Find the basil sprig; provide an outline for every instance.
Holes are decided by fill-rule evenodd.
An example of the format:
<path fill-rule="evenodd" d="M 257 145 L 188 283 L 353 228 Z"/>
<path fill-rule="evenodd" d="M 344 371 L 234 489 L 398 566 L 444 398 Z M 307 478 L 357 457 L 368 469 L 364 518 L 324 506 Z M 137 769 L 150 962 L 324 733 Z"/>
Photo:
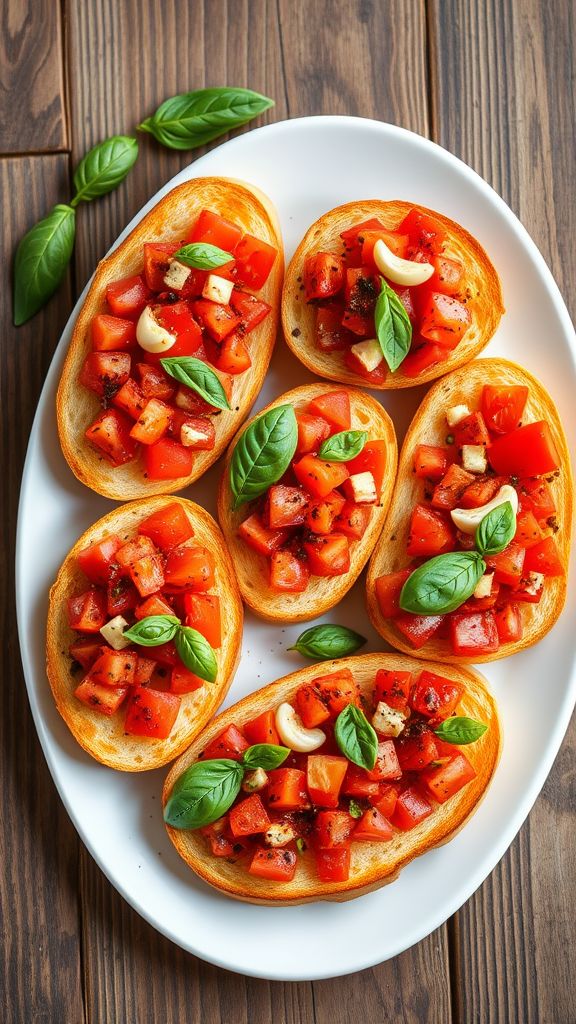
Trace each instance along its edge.
<path fill-rule="evenodd" d="M 229 411 L 230 406 L 222 384 L 217 374 L 205 362 L 190 356 L 168 357 L 160 360 L 163 369 L 178 382 L 192 389 L 204 399 L 207 403 L 216 408 Z"/>
<path fill-rule="evenodd" d="M 475 551 L 456 551 L 433 557 L 417 568 L 406 580 L 400 594 L 400 608 L 413 614 L 428 615 L 446 614 L 455 610 L 472 595 L 486 567 L 481 555 Z"/>
<path fill-rule="evenodd" d="M 478 739 L 486 732 L 488 727 L 485 723 L 463 716 L 453 716 L 443 721 L 434 731 L 438 737 L 446 742 L 459 745 L 464 745 L 472 743 Z"/>
<path fill-rule="evenodd" d="M 269 486 L 281 478 L 288 468 L 296 449 L 298 436 L 297 422 L 292 404 L 277 406 L 256 418 L 252 424 L 244 431 L 236 444 L 231 461 L 229 475 L 234 510 L 264 493 Z"/>
<path fill-rule="evenodd" d="M 75 207 L 82 201 L 88 201 L 108 193 L 118 186 L 126 177 L 138 157 L 138 141 L 132 136 L 114 136 L 97 145 L 82 159 L 75 172 L 73 181 L 76 192 L 70 206 Z"/>
<path fill-rule="evenodd" d="M 228 87 L 202 89 L 174 96 L 163 102 L 152 116 L 143 121 L 137 129 L 152 134 L 158 142 L 171 149 L 186 150 L 202 146 L 228 132 L 245 124 L 274 105 L 274 101 L 249 89 Z"/>
<path fill-rule="evenodd" d="M 345 707 L 336 720 L 334 732 L 337 745 L 341 751 L 351 762 L 360 767 L 369 770 L 373 770 L 376 760 L 378 745 L 377 734 L 360 708 L 353 704 L 349 704 Z"/>
<path fill-rule="evenodd" d="M 228 811 L 240 791 L 245 772 L 260 768 L 268 770 L 278 767 L 290 753 L 289 749 L 270 744 L 256 744 L 246 750 L 240 762 L 229 759 L 211 759 L 194 763 L 176 780 L 164 810 L 164 819 L 170 826 L 180 829 L 197 829 L 212 823 Z"/>
<path fill-rule="evenodd" d="M 190 627 L 182 625 L 176 616 L 168 615 L 146 616 L 124 632 L 123 636 L 135 644 L 147 647 L 158 646 L 173 640 L 178 654 L 185 667 L 202 679 L 208 682 L 215 682 L 218 668 L 216 656 L 212 647 L 202 634 Z"/>
<path fill-rule="evenodd" d="M 343 657 L 352 654 L 366 643 L 366 638 L 347 627 L 336 624 L 327 623 L 311 627 L 304 631 L 289 650 L 295 650 L 307 657 L 324 660 Z"/>
<path fill-rule="evenodd" d="M 391 371 L 394 372 L 402 363 L 410 348 L 412 337 L 412 326 L 407 311 L 395 291 L 381 277 L 381 290 L 375 306 L 375 324 L 377 337 L 384 357 Z"/>
<path fill-rule="evenodd" d="M 56 290 L 64 277 L 73 249 L 75 234 L 75 212 L 70 205 L 57 204 L 47 216 L 32 227 L 21 240 L 16 251 L 14 270 L 14 325 L 20 326 L 33 316 L 48 300 Z"/>
<path fill-rule="evenodd" d="M 153 647 L 169 642 L 174 638 L 180 625 L 180 621 L 176 616 L 168 615 L 157 615 L 145 617 L 123 632 L 123 636 L 132 642 L 142 646 Z"/>
<path fill-rule="evenodd" d="M 516 519 L 512 505 L 510 501 L 506 501 L 489 512 L 481 521 L 475 533 L 475 544 L 478 551 L 483 555 L 491 556 L 502 552 L 512 540 L 516 531 Z"/>
<path fill-rule="evenodd" d="M 319 450 L 319 458 L 329 461 L 336 462 L 344 462 L 349 461 L 357 457 L 363 449 L 366 443 L 368 437 L 367 432 L 358 430 L 341 431 L 323 442 Z"/>
<path fill-rule="evenodd" d="M 187 244 L 177 251 L 172 258 L 177 260 L 184 264 L 193 268 L 202 270 L 213 269 L 224 265 L 233 259 L 233 255 L 209 243 L 198 242 Z"/>

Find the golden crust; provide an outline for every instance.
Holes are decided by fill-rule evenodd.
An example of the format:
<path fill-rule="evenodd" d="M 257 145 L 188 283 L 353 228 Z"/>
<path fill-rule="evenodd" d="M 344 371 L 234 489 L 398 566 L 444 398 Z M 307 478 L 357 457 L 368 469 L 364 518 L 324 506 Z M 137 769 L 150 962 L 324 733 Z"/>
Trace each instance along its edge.
<path fill-rule="evenodd" d="M 299 859 L 295 879 L 288 883 L 270 883 L 248 874 L 243 866 L 210 855 L 203 836 L 196 832 L 179 830 L 166 826 L 170 838 L 180 855 L 195 873 L 211 885 L 235 899 L 266 905 L 290 905 L 325 900 L 344 901 L 374 890 L 394 880 L 405 865 L 418 856 L 451 839 L 476 809 L 492 778 L 500 756 L 501 732 L 497 709 L 484 678 L 473 669 L 430 663 L 424 665 L 400 654 L 368 654 L 310 666 L 287 676 L 252 694 L 218 716 L 203 732 L 171 768 L 164 785 L 162 800 L 165 805 L 175 781 L 215 736 L 233 722 L 240 726 L 260 713 L 293 698 L 298 688 L 315 677 L 337 668 L 350 668 L 364 693 L 371 692 L 377 668 L 419 671 L 424 667 L 465 685 L 466 690 L 460 705 L 460 713 L 482 720 L 490 727 L 480 740 L 466 748 L 466 755 L 476 770 L 477 777 L 410 832 L 396 834 L 389 843 L 353 843 L 350 879 L 344 882 L 320 883 L 316 875 L 312 852 L 306 852 Z"/>
<path fill-rule="evenodd" d="M 342 252 L 341 232 L 355 224 L 376 216 L 388 229 L 395 229 L 403 218 L 416 204 L 401 201 L 365 200 L 339 206 L 320 217 L 308 230 L 292 258 L 286 272 L 282 295 L 281 315 L 285 340 L 295 355 L 310 371 L 331 380 L 367 387 L 367 380 L 347 369 L 342 352 L 323 353 L 315 346 L 315 307 L 305 302 L 301 284 L 305 257 L 319 250 Z M 401 367 L 381 384 L 370 384 L 370 389 L 385 390 L 412 387 L 432 381 L 469 361 L 485 347 L 494 333 L 504 311 L 498 275 L 484 250 L 473 236 L 455 222 L 443 215 L 418 205 L 418 209 L 433 216 L 444 225 L 447 233 L 445 256 L 459 260 L 465 264 L 470 295 L 468 307 L 472 315 L 472 322 L 459 344 L 444 362 L 428 368 L 416 378 L 405 375 Z"/>
<path fill-rule="evenodd" d="M 231 553 L 243 599 L 258 616 L 269 621 L 297 622 L 310 619 L 321 614 L 338 603 L 351 587 L 364 567 L 381 531 L 391 497 L 397 465 L 397 446 L 395 432 L 391 419 L 379 403 L 364 392 L 346 388 L 350 396 L 353 429 L 367 430 L 370 440 L 381 439 L 387 442 L 387 469 L 379 504 L 374 506 L 369 525 L 362 539 L 353 543 L 351 550 L 351 569 L 343 576 L 326 578 L 312 577 L 305 592 L 278 594 L 269 587 L 267 560 L 247 546 L 237 534 L 237 528 L 246 516 L 246 506 L 242 507 L 235 512 L 231 510 L 232 499 L 229 484 L 229 469 L 233 451 L 238 437 L 234 438 L 227 454 L 219 487 L 217 510 L 219 521 Z M 298 411 L 317 396 L 331 392 L 334 388 L 326 384 L 319 383 L 299 387 L 279 396 L 261 412 L 290 401 Z M 254 421 L 254 417 L 242 429 L 241 433 Z"/>
<path fill-rule="evenodd" d="M 270 201 L 256 188 L 229 178 L 196 178 L 173 189 L 148 213 L 114 252 L 100 262 L 85 301 L 77 318 L 57 393 L 57 423 L 62 451 L 71 469 L 80 481 L 104 496 L 121 501 L 182 490 L 197 479 L 215 463 L 251 407 L 260 390 L 268 368 L 278 329 L 280 290 L 284 271 L 282 237 L 276 213 Z M 224 411 L 215 418 L 216 442 L 214 450 L 197 453 L 191 476 L 170 481 L 149 481 L 144 477 L 140 458 L 117 468 L 112 466 L 84 438 L 85 430 L 100 410 L 99 398 L 77 382 L 85 357 L 91 349 L 90 326 L 93 316 L 104 310 L 106 286 L 117 278 L 140 272 L 142 268 L 142 244 L 147 241 L 180 241 L 189 228 L 192 220 L 205 207 L 212 208 L 278 249 L 278 255 L 267 282 L 259 294 L 272 307 L 271 314 L 250 334 L 251 370 L 233 379 L 232 411 Z"/>
<path fill-rule="evenodd" d="M 215 713 L 228 691 L 239 662 L 242 636 L 243 608 L 231 561 L 216 523 L 201 507 L 185 499 L 170 497 L 152 497 L 118 507 L 99 520 L 84 533 L 69 552 L 50 591 L 46 647 L 47 673 L 58 710 L 80 745 L 97 760 L 110 767 L 126 771 L 142 771 L 165 765 L 184 750 Z M 86 578 L 77 565 L 77 553 L 89 544 L 112 533 L 130 537 L 140 522 L 155 511 L 175 503 L 181 505 L 193 526 L 195 540 L 210 549 L 215 559 L 215 589 L 221 599 L 222 629 L 222 646 L 217 652 L 218 676 L 215 682 L 183 696 L 179 714 L 170 737 L 163 741 L 125 735 L 123 729 L 123 710 L 109 718 L 89 709 L 73 696 L 74 684 L 70 672 L 69 644 L 78 636 L 69 627 L 66 612 L 66 598 L 86 587 Z"/>
<path fill-rule="evenodd" d="M 415 446 L 419 444 L 443 445 L 447 430 L 445 415 L 446 409 L 456 404 L 468 404 L 471 409 L 478 408 L 483 384 L 524 385 L 530 389 L 523 422 L 547 420 L 560 457 L 561 474 L 550 483 L 556 505 L 559 530 L 555 537 L 563 563 L 568 566 L 571 541 L 573 486 L 568 447 L 557 409 L 542 385 L 527 371 L 515 363 L 502 359 L 485 359 L 476 361 L 444 378 L 432 387 L 417 410 L 408 431 L 401 451 L 396 485 L 385 526 L 370 562 L 367 577 L 367 605 L 370 618 L 375 628 L 391 646 L 422 659 L 437 658 L 449 663 L 486 662 L 509 656 L 537 643 L 551 628 L 562 611 L 566 596 L 567 576 L 548 578 L 541 601 L 537 604 L 521 604 L 524 634 L 520 641 L 502 645 L 497 653 L 476 656 L 472 659 L 456 656 L 451 651 L 449 641 L 433 637 L 419 650 L 414 650 L 394 626 L 393 621 L 382 617 L 376 598 L 375 580 L 380 576 L 405 567 L 407 562 L 405 551 L 409 529 L 410 511 L 422 496 L 422 483 L 412 471 Z"/>

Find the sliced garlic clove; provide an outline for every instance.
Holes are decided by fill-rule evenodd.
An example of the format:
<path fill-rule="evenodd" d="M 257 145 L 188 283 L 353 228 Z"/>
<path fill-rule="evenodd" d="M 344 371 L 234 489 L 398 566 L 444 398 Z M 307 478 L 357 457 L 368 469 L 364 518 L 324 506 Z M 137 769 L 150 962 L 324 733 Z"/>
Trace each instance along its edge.
<path fill-rule="evenodd" d="M 287 703 L 282 703 L 278 708 L 275 715 L 276 728 L 283 743 L 292 750 L 303 753 L 308 753 L 317 749 L 325 743 L 326 735 L 319 729 L 307 729 L 293 707 Z"/>
<path fill-rule="evenodd" d="M 473 535 L 483 518 L 494 509 L 503 504 L 510 501 L 515 517 L 518 510 L 518 496 L 516 491 L 510 484 L 504 484 L 492 500 L 481 507 L 469 509 L 457 508 L 451 511 L 450 515 L 457 528 L 468 535 Z"/>
<path fill-rule="evenodd" d="M 419 263 L 401 258 L 394 254 L 382 239 L 378 239 L 374 247 L 373 254 L 374 261 L 382 274 L 392 282 L 401 285 L 410 287 L 419 285 L 430 279 L 434 272 L 434 267 L 428 263 Z"/>
<path fill-rule="evenodd" d="M 136 329 L 136 338 L 139 345 L 144 351 L 155 354 L 166 352 L 176 343 L 176 337 L 159 324 L 154 315 L 152 307 L 146 306 L 139 318 Z"/>

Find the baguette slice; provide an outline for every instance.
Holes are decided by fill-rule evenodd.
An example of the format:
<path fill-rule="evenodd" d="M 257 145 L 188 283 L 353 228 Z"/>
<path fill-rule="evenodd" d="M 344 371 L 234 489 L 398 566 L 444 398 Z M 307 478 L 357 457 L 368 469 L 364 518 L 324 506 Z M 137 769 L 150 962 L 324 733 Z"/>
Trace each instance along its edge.
<path fill-rule="evenodd" d="M 203 509 L 190 501 L 180 498 L 157 497 L 140 500 L 115 509 L 99 520 L 84 533 L 69 552 L 50 591 L 46 651 L 48 676 L 57 708 L 80 745 L 97 760 L 110 767 L 126 771 L 143 771 L 164 765 L 180 754 L 212 717 L 228 691 L 239 662 L 242 634 L 243 609 L 230 558 L 217 525 Z M 86 578 L 78 566 L 76 554 L 85 546 L 115 532 L 127 538 L 135 534 L 138 524 L 153 513 L 176 502 L 182 506 L 194 528 L 194 540 L 210 549 L 215 559 L 215 591 L 220 597 L 222 624 L 222 647 L 216 651 L 218 674 L 215 683 L 206 683 L 199 689 L 183 696 L 178 717 L 169 739 L 157 740 L 123 734 L 124 708 L 110 718 L 91 710 L 74 697 L 74 690 L 80 679 L 73 680 L 68 646 L 77 635 L 68 625 L 65 599 L 86 587 Z M 153 648 L 141 648 L 147 656 L 153 657 Z"/>
<path fill-rule="evenodd" d="M 271 357 L 278 329 L 278 308 L 284 267 L 282 239 L 276 212 L 267 197 L 253 186 L 229 179 L 213 177 L 194 179 L 173 189 L 147 214 L 115 251 L 101 261 L 75 325 L 57 394 L 57 421 L 62 451 L 71 469 L 80 481 L 104 496 L 123 501 L 181 490 L 196 480 L 216 461 L 247 414 L 261 388 Z M 234 221 L 247 232 L 255 235 L 278 249 L 278 255 L 266 284 L 258 294 L 271 306 L 271 313 L 250 333 L 251 370 L 234 378 L 230 411 L 223 411 L 215 417 L 216 443 L 213 450 L 197 452 L 191 476 L 167 481 L 150 481 L 145 478 L 140 458 L 119 467 L 114 467 L 90 445 L 83 434 L 100 410 L 99 397 L 79 384 L 78 377 L 87 354 L 91 351 L 90 326 L 93 317 L 105 309 L 105 293 L 107 285 L 116 279 L 142 272 L 142 247 L 144 242 L 176 242 L 182 240 L 194 219 L 203 208 L 208 208 Z"/>
<path fill-rule="evenodd" d="M 509 656 L 537 643 L 553 626 L 561 612 L 566 598 L 567 576 L 547 578 L 542 598 L 538 604 L 522 603 L 523 638 L 519 641 L 502 645 L 496 654 L 476 655 L 473 659 L 456 656 L 452 652 L 449 640 L 432 637 L 420 650 L 414 650 L 394 625 L 392 620 L 383 618 L 376 598 L 375 581 L 378 577 L 405 568 L 409 560 L 405 553 L 408 535 L 411 510 L 422 497 L 424 483 L 413 474 L 414 449 L 419 444 L 442 445 L 449 430 L 446 423 L 446 409 L 459 404 L 466 404 L 473 410 L 478 409 L 484 384 L 503 385 L 525 385 L 530 390 L 522 422 L 547 420 L 561 460 L 561 473 L 549 482 L 557 508 L 556 517 L 559 529 L 555 537 L 560 553 L 567 570 L 571 543 L 573 484 L 568 447 L 557 409 L 542 385 L 527 371 L 515 363 L 502 359 L 483 359 L 474 362 L 444 378 L 432 387 L 417 410 L 408 431 L 401 451 L 396 485 L 385 526 L 370 562 L 367 577 L 367 602 L 370 618 L 375 628 L 390 645 L 417 658 L 436 658 L 449 663 L 487 662 Z"/>
<path fill-rule="evenodd" d="M 321 883 L 316 874 L 312 852 L 307 851 L 299 857 L 296 875 L 290 883 L 271 883 L 248 874 L 243 865 L 212 856 L 200 832 L 180 830 L 167 826 L 168 833 L 179 854 L 196 874 L 225 894 L 246 902 L 270 905 L 298 904 L 322 900 L 345 901 L 377 889 L 395 879 L 405 865 L 418 856 L 452 838 L 474 811 L 487 790 L 500 756 L 501 733 L 497 709 L 484 678 L 472 669 L 428 663 L 424 666 L 410 658 L 396 654 L 369 654 L 311 666 L 289 675 L 250 695 L 215 718 L 171 768 L 163 789 L 163 807 L 176 780 L 197 758 L 210 741 L 232 722 L 240 726 L 259 714 L 293 698 L 298 688 L 318 675 L 338 668 L 350 668 L 364 695 L 371 693 L 376 672 L 379 668 L 418 671 L 424 667 L 465 685 L 466 691 L 459 705 L 459 713 L 483 721 L 489 728 L 478 741 L 466 747 L 466 756 L 477 771 L 476 778 L 445 803 L 436 807 L 431 815 L 408 833 L 396 833 L 389 843 L 352 843 L 351 877 L 345 882 Z"/>
<path fill-rule="evenodd" d="M 307 256 L 320 250 L 341 253 L 344 247 L 339 233 L 356 224 L 376 216 L 386 228 L 393 230 L 416 204 L 403 201 L 364 200 L 342 205 L 323 215 L 308 230 L 292 258 L 286 272 L 282 295 L 282 325 L 287 344 L 304 365 L 313 372 L 328 379 L 378 390 L 385 390 L 412 387 L 431 381 L 468 362 L 486 346 L 496 330 L 504 309 L 498 275 L 481 245 L 462 227 L 447 217 L 421 206 L 416 207 L 441 222 L 447 233 L 446 256 L 460 261 L 465 265 L 469 296 L 468 307 L 472 316 L 472 322 L 462 339 L 446 360 L 430 367 L 417 377 L 406 376 L 401 367 L 393 373 L 389 372 L 382 384 L 371 384 L 346 366 L 343 352 L 323 352 L 315 345 L 315 306 L 306 302 L 302 285 L 304 264 Z"/>
<path fill-rule="evenodd" d="M 397 465 L 397 441 L 392 421 L 380 403 L 365 393 L 354 389 L 347 389 L 350 397 L 352 429 L 362 429 L 368 432 L 369 440 L 382 439 L 387 443 L 387 469 L 379 502 L 374 506 L 368 527 L 362 539 L 351 543 L 351 568 L 345 575 L 326 578 L 312 576 L 304 593 L 278 593 L 270 588 L 267 559 L 252 550 L 237 534 L 238 525 L 247 517 L 247 504 L 233 512 L 229 476 L 230 463 L 238 436 L 234 439 L 227 454 L 218 492 L 218 518 L 233 560 L 240 589 L 244 601 L 257 615 L 268 621 L 296 622 L 314 618 L 337 604 L 350 589 L 365 565 L 381 531 L 391 497 Z M 259 415 L 276 406 L 291 402 L 297 412 L 318 396 L 336 390 L 329 385 L 319 383 L 301 386 L 283 394 L 263 409 Z M 243 429 L 247 429 L 256 417 L 253 417 Z"/>

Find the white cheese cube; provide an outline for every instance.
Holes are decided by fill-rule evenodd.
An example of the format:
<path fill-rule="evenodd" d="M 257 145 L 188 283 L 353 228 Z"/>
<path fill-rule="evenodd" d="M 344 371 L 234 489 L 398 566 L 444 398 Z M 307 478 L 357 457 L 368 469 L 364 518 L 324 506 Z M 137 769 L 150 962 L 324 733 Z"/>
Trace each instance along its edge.
<path fill-rule="evenodd" d="M 242 783 L 242 788 L 245 792 L 252 793 L 258 792 L 264 788 L 268 782 L 268 776 L 264 769 L 260 767 L 250 772 L 247 772 Z"/>
<path fill-rule="evenodd" d="M 372 724 L 377 733 L 385 736 L 396 737 L 404 730 L 404 716 L 400 711 L 392 708 L 384 702 L 380 701 L 372 718 Z"/>
<path fill-rule="evenodd" d="M 264 839 L 266 844 L 273 847 L 283 847 L 296 838 L 296 833 L 293 827 L 288 823 L 272 823 L 264 834 Z"/>
<path fill-rule="evenodd" d="M 470 473 L 481 474 L 486 473 L 487 465 L 486 450 L 484 445 L 462 445 L 462 461 L 464 469 Z"/>
<path fill-rule="evenodd" d="M 370 471 L 363 472 L 351 475 L 346 482 L 345 489 L 355 503 L 362 504 L 374 503 L 378 498 L 374 477 Z"/>
<path fill-rule="evenodd" d="M 115 650 L 118 651 L 130 646 L 131 641 L 125 638 L 123 634 L 128 625 L 127 621 L 120 615 L 118 615 L 107 622 L 100 630 L 100 632 L 109 645 Z"/>
<path fill-rule="evenodd" d="M 205 299 L 224 305 L 228 305 L 229 303 L 233 288 L 233 282 L 211 273 L 206 280 L 203 288 L 202 295 Z"/>
<path fill-rule="evenodd" d="M 446 415 L 447 422 L 450 427 L 455 427 L 460 422 L 471 414 L 469 408 L 465 405 L 457 405 L 447 410 Z"/>
<path fill-rule="evenodd" d="M 371 339 L 356 343 L 351 346 L 351 350 L 369 373 L 378 367 L 384 358 L 380 345 L 377 339 Z"/>
<path fill-rule="evenodd" d="M 523 590 L 528 594 L 532 596 L 537 596 L 544 584 L 545 579 L 544 574 L 534 571 L 530 571 L 522 580 L 521 585 Z"/>
<path fill-rule="evenodd" d="M 493 572 L 491 573 L 485 573 L 480 579 L 477 584 L 473 594 L 474 597 L 479 599 L 489 597 L 491 593 L 494 574 Z"/>
<path fill-rule="evenodd" d="M 186 266 L 177 260 L 174 259 L 169 262 L 169 268 L 164 278 L 164 283 L 170 291 L 181 291 L 188 279 L 191 273 L 191 268 Z"/>
<path fill-rule="evenodd" d="M 194 447 L 198 442 L 202 442 L 206 440 L 207 436 L 206 432 L 201 431 L 194 428 L 189 424 L 184 423 L 181 428 L 180 435 L 181 445 L 189 447 Z"/>

